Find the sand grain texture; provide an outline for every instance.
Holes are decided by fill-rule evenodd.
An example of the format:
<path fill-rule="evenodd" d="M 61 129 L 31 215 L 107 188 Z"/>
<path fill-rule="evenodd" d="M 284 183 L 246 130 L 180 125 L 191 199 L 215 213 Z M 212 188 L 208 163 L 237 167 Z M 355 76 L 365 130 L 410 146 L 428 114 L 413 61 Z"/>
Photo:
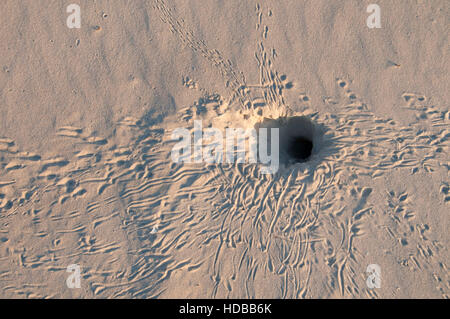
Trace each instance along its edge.
<path fill-rule="evenodd" d="M 376 1 L 382 9 L 382 29 L 369 29 L 366 24 L 368 2 L 360 1 L 81 1 L 82 29 L 66 28 L 66 4 L 55 0 L 3 1 L 0 29 L 0 296 L 7 298 L 448 298 L 450 289 L 448 272 L 450 135 L 448 33 L 450 10 L 449 1 Z M 204 126 L 249 128 L 269 118 L 306 116 L 321 130 L 310 161 L 280 167 L 276 175 L 261 175 L 258 164 L 209 165 L 172 163 L 170 155 L 174 142 L 169 135 L 177 127 L 193 128 L 193 120 L 203 120 Z M 366 267 L 377 263 L 381 269 L 381 289 L 368 289 Z M 81 265 L 81 290 L 66 287 L 69 264 Z"/>

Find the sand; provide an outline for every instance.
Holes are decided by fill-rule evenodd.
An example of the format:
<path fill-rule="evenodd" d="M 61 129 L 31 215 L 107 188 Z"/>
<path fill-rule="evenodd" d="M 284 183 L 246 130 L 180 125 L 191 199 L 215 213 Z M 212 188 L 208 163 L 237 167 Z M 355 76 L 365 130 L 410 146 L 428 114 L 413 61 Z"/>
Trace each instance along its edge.
<path fill-rule="evenodd" d="M 449 298 L 449 139 L 450 135 L 449 88 L 449 1 L 375 1 L 381 7 L 381 28 L 368 28 L 366 8 L 372 1 L 219 1 L 124 1 L 77 1 L 81 9 L 81 29 L 66 27 L 68 2 L 53 0 L 3 0 L 0 27 L 0 280 L 0 298 Z M 171 159 L 174 128 L 192 129 L 197 119 L 206 127 L 252 128 L 263 123 L 278 123 L 281 128 L 305 116 L 314 123 L 312 156 L 306 162 L 282 162 L 276 174 L 261 174 L 260 164 L 174 163 Z M 80 289 L 67 285 L 69 265 L 79 265 Z M 367 282 L 371 275 L 368 269 L 378 269 L 378 280 Z M 286 142 L 293 129 L 284 129 L 281 139 Z"/>

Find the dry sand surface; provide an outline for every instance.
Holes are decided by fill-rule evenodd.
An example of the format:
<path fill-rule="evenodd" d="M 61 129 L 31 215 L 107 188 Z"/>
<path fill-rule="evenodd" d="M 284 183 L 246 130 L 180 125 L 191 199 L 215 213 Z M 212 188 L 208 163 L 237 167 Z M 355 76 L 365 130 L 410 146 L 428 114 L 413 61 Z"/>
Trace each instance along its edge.
<path fill-rule="evenodd" d="M 449 140 L 450 136 L 449 87 L 449 1 L 391 0 L 356 1 L 302 0 L 259 1 L 79 0 L 1 0 L 0 33 L 0 298 L 429 298 L 449 298 Z M 313 143 L 312 156 L 304 163 L 282 163 L 276 174 L 262 174 L 258 163 L 229 164 L 174 163 L 170 155 L 176 141 L 170 135 L 177 128 L 193 129 L 195 119 L 217 129 L 280 125 L 280 144 L 298 129 L 307 131 Z M 73 2 L 81 6 L 81 28 L 67 28 L 67 8 Z M 381 9 L 381 28 L 367 27 L 367 5 L 376 2 Z M 80 288 L 69 288 L 67 267 L 74 264 L 80 267 Z M 380 279 L 370 288 L 368 265 L 378 264 Z M 303 116 L 315 125 L 305 129 Z"/>

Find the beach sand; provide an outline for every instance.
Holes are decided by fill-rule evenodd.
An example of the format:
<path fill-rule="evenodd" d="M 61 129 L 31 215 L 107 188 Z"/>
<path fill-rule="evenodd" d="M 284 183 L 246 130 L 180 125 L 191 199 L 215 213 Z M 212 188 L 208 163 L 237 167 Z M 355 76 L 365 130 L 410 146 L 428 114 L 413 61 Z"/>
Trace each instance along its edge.
<path fill-rule="evenodd" d="M 448 298 L 450 289 L 448 265 L 450 183 L 449 32 L 450 3 L 446 1 L 378 0 L 382 28 L 369 28 L 367 6 L 375 1 L 327 0 L 297 1 L 178 1 L 73 0 L 80 6 L 81 28 L 68 28 L 68 2 L 53 0 L 3 0 L 0 27 L 0 268 L 0 298 Z M 276 174 L 260 174 L 260 164 L 245 163 L 237 164 L 175 163 L 170 159 L 174 141 L 170 134 L 177 128 L 192 130 L 195 120 L 202 121 L 204 127 L 249 129 L 268 120 L 294 121 L 303 115 L 314 123 L 314 149 L 308 162 L 281 164 Z M 79 265 L 80 288 L 69 287 L 67 266 Z"/>

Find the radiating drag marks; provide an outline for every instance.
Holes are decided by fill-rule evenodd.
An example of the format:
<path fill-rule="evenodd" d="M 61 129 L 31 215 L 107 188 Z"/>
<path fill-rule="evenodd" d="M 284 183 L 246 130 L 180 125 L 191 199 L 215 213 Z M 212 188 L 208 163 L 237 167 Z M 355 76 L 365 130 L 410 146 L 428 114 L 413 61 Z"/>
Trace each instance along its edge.
<path fill-rule="evenodd" d="M 431 145 L 423 137 L 423 132 L 414 126 L 400 127 L 391 119 L 382 119 L 370 112 L 369 107 L 350 90 L 345 80 L 337 79 L 336 86 L 342 90 L 341 96 L 325 99 L 341 106 L 341 111 L 336 114 L 318 114 L 310 109 L 305 111 L 314 121 L 328 128 L 328 139 L 334 147 L 324 151 L 314 164 L 307 164 L 289 168 L 272 178 L 258 175 L 254 167 L 242 164 L 230 169 L 220 168 L 221 177 L 225 176 L 228 182 L 225 186 L 225 203 L 219 208 L 223 218 L 217 250 L 214 259 L 213 279 L 215 283 L 212 296 L 254 297 L 256 290 L 251 287 L 257 284 L 257 277 L 266 279 L 273 273 L 281 279 L 275 281 L 279 286 L 276 297 L 306 297 L 314 265 L 325 262 L 331 273 L 325 284 L 330 296 L 334 294 L 360 296 L 364 293 L 369 297 L 377 295 L 355 281 L 358 271 L 358 252 L 354 249 L 356 239 L 365 235 L 364 229 L 374 211 L 369 199 L 373 188 L 358 186 L 357 180 L 362 176 L 380 178 L 395 169 L 410 169 L 413 174 L 421 169 L 432 172 L 434 167 L 445 166 L 448 150 L 448 115 L 434 110 L 429 110 L 434 126 L 442 129 L 431 137 L 434 141 Z M 284 84 L 285 78 L 274 71 L 272 59 L 277 56 L 274 48 L 270 54 L 265 51 L 263 39 L 267 38 L 269 28 L 262 25 L 262 8 L 257 4 L 257 30 L 261 30 L 262 36 L 255 53 L 260 70 L 260 83 L 256 85 L 239 84 L 251 98 L 262 92 L 261 98 L 255 98 L 247 105 L 256 109 L 265 108 L 279 108 L 279 115 L 293 115 L 292 110 L 286 105 L 282 93 L 284 89 L 293 86 Z M 169 23 L 186 29 L 171 12 Z M 160 10 L 169 11 L 162 1 L 158 1 Z M 346 204 L 348 196 L 352 197 L 353 207 Z M 239 259 L 238 272 L 232 265 Z M 303 102 L 309 102 L 306 94 L 301 97 Z M 238 282 L 231 286 L 229 277 Z M 408 95 L 408 101 L 410 108 L 412 98 Z"/>
<path fill-rule="evenodd" d="M 199 223 L 191 211 L 172 209 L 172 202 L 188 204 L 193 196 L 214 197 L 217 192 L 214 180 L 206 181 L 206 185 L 194 185 L 195 175 L 204 174 L 204 168 L 171 168 L 168 163 L 170 144 L 164 148 L 162 129 L 149 126 L 144 122 L 128 118 L 118 123 L 134 131 L 134 142 L 122 147 L 100 143 L 91 148 L 87 146 L 64 159 L 36 160 L 34 165 L 28 165 L 32 178 L 24 185 L 17 185 L 14 178 L 15 171 L 9 170 L 2 171 L 1 244 L 1 273 L 5 284 L 1 293 L 8 296 L 18 295 L 48 297 L 62 296 L 45 285 L 36 290 L 24 288 L 30 280 L 29 276 L 40 277 L 35 274 L 44 272 L 48 280 L 58 280 L 64 289 L 65 267 L 72 263 L 79 263 L 83 268 L 84 296 L 143 296 L 149 297 L 151 292 L 175 270 L 196 267 L 188 259 L 180 263 L 174 262 L 170 248 L 181 248 L 185 242 L 183 236 L 172 231 L 173 223 L 179 219 L 188 226 Z M 21 222 L 24 232 L 12 232 L 11 225 Z M 75 129 L 76 134 L 63 134 L 64 137 L 86 139 L 77 135 L 83 129 Z M 184 186 L 174 194 L 168 194 L 172 185 Z M 5 155 L 5 159 L 16 157 L 20 152 L 14 150 Z M 8 140 L 8 145 L 13 146 L 13 142 Z M 67 131 L 65 127 L 57 132 Z M 16 278 L 18 272 L 22 278 Z"/>

